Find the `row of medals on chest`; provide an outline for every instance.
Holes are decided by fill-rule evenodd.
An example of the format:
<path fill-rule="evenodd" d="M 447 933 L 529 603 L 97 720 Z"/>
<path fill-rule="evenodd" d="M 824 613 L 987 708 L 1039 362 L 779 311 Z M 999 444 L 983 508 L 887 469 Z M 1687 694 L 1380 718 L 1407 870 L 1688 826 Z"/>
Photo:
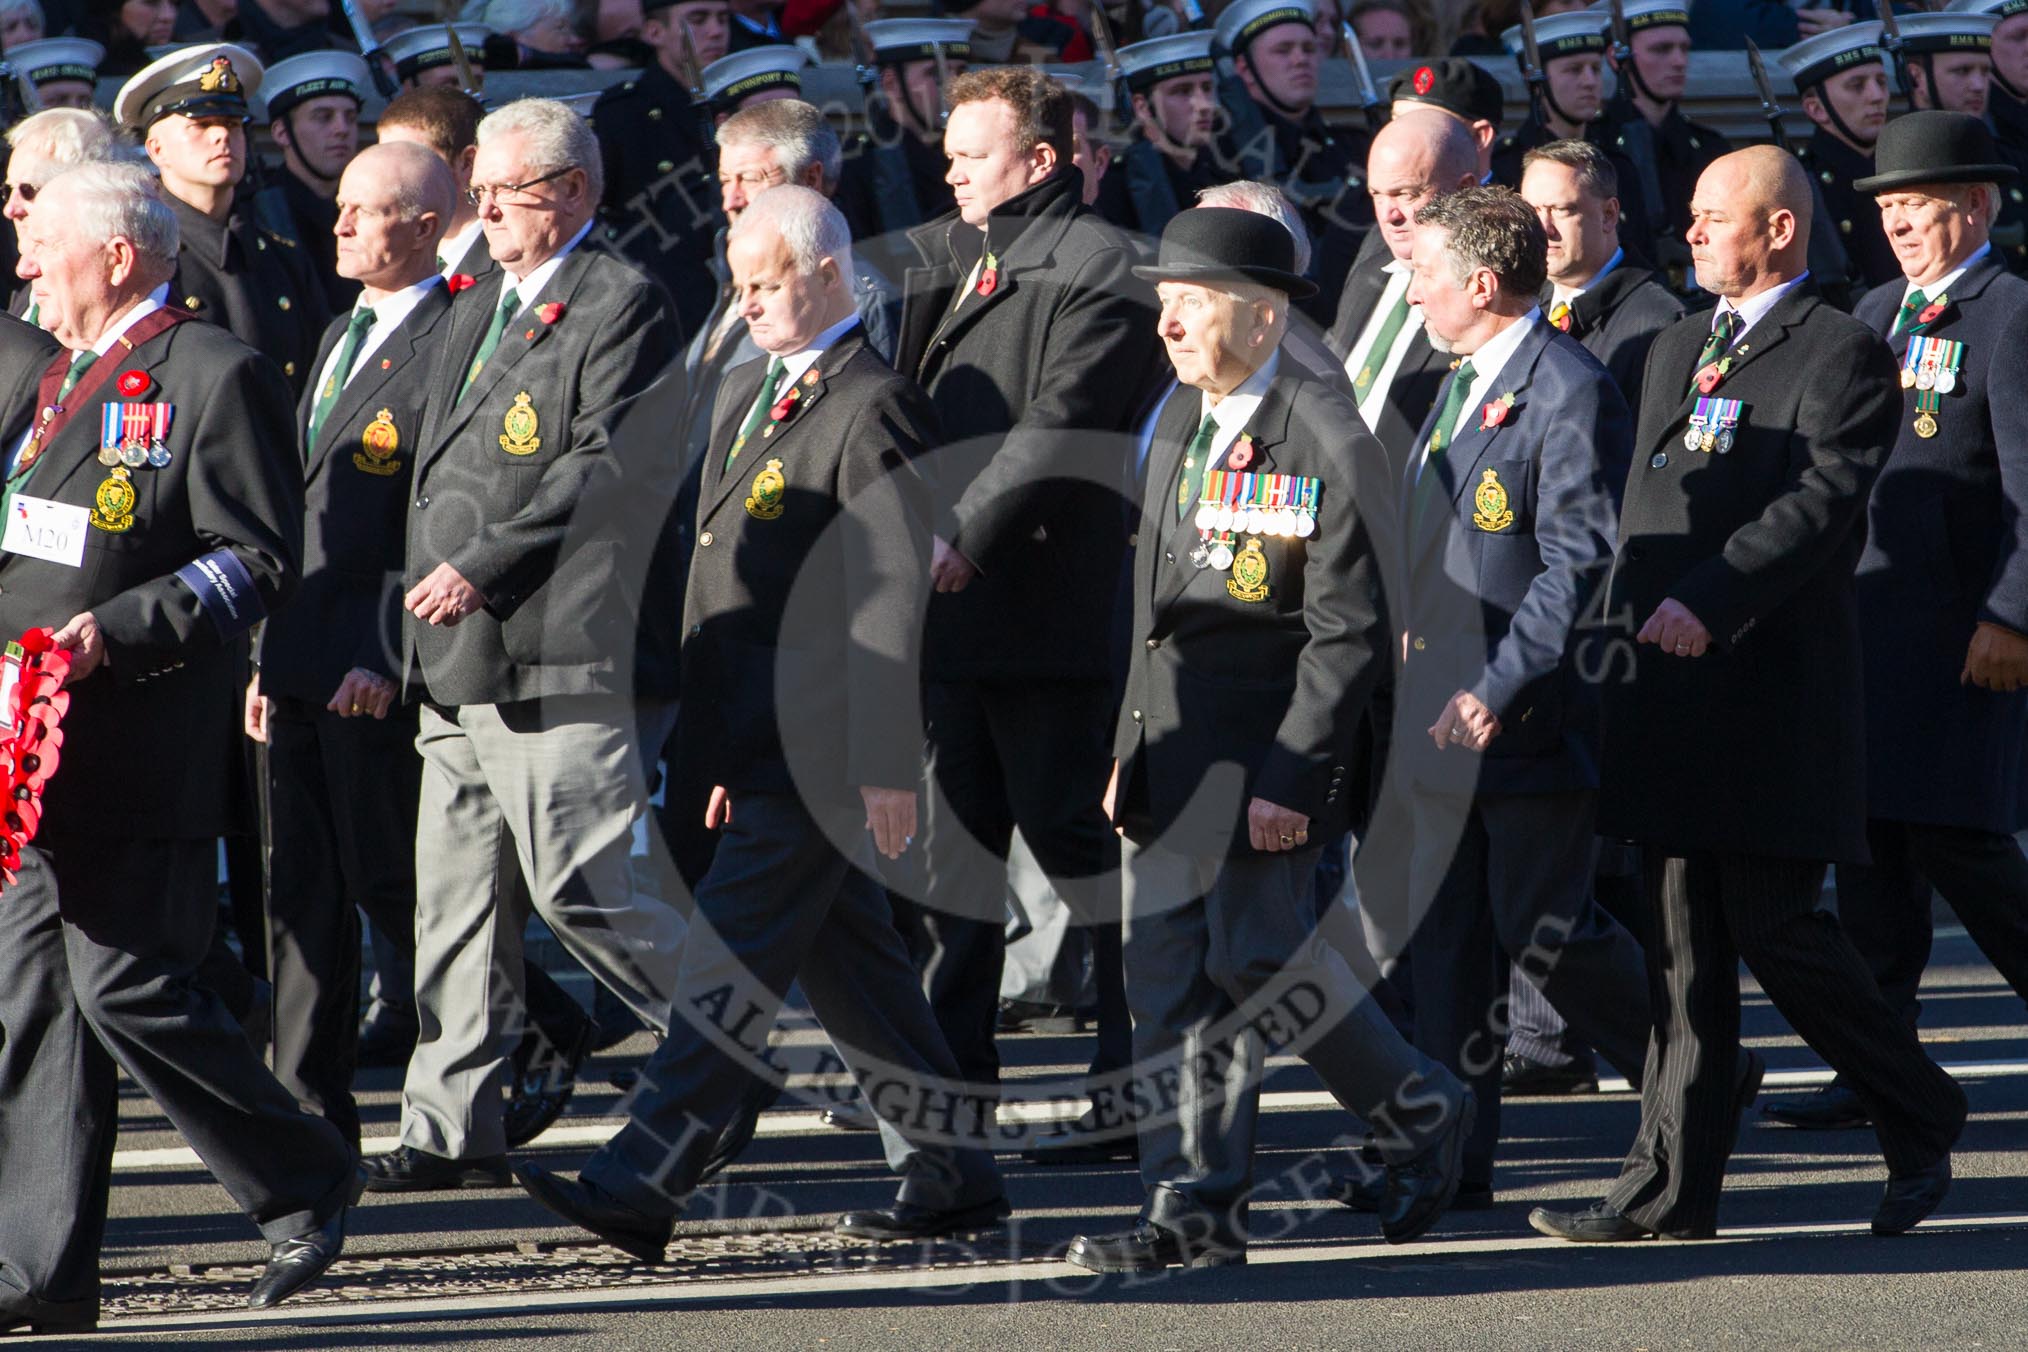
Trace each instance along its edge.
<path fill-rule="evenodd" d="M 1905 352 L 1899 376 L 1901 387 L 1918 391 L 1914 429 L 1921 438 L 1935 438 L 1939 429 L 1935 414 L 1942 409 L 1938 397 L 1949 394 L 1957 388 L 1964 352 L 1964 343 L 1940 338 L 1918 337 L 1911 339 Z"/>
<path fill-rule="evenodd" d="M 1201 540 L 1188 557 L 1195 568 L 1230 569 L 1235 558 L 1232 543 L 1235 534 L 1284 538 L 1308 538 L 1316 531 L 1314 482 L 1294 476 L 1245 474 L 1227 469 L 1209 473 L 1194 519 Z M 1296 496 L 1287 500 L 1275 500 L 1289 491 Z M 1253 501 L 1264 495 L 1268 501 Z"/>

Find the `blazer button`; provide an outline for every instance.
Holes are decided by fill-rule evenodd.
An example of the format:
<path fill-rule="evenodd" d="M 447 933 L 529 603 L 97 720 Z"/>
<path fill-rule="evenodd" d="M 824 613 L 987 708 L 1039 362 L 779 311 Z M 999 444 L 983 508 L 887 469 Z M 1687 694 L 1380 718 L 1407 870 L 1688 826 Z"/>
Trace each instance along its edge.
<path fill-rule="evenodd" d="M 1165 552 L 1165 560 L 1169 562 L 1174 562 L 1175 557 L 1173 552 Z"/>
<path fill-rule="evenodd" d="M 701 634 L 701 625 L 693 624 L 689 629 L 689 636 L 695 637 Z"/>
<path fill-rule="evenodd" d="M 417 498 L 414 505 L 418 509 L 426 509 L 429 504 L 430 500 L 426 494 Z"/>
<path fill-rule="evenodd" d="M 1426 643 L 1424 637 L 1418 636 L 1412 640 L 1412 648 L 1416 651 L 1422 651 L 1426 650 Z"/>
<path fill-rule="evenodd" d="M 665 160 L 657 162 L 657 172 L 663 174 L 668 174 L 674 169 L 673 161 Z"/>
<path fill-rule="evenodd" d="M 1138 723 L 1143 722 L 1143 713 L 1139 710 L 1133 710 L 1131 713 L 1132 720 Z"/>
<path fill-rule="evenodd" d="M 701 533 L 699 537 L 699 544 L 703 547 L 709 547 L 713 542 L 714 538 L 713 533 L 707 530 Z"/>
<path fill-rule="evenodd" d="M 290 310 L 292 304 L 288 296 L 280 296 L 277 301 L 279 309 L 285 312 Z"/>
<path fill-rule="evenodd" d="M 1160 640 L 1152 637 L 1145 640 L 1145 647 L 1149 650 L 1157 650 L 1160 646 Z"/>
<path fill-rule="evenodd" d="M 1130 533 L 1127 541 L 1130 548 L 1136 548 L 1138 545 L 1138 533 Z"/>

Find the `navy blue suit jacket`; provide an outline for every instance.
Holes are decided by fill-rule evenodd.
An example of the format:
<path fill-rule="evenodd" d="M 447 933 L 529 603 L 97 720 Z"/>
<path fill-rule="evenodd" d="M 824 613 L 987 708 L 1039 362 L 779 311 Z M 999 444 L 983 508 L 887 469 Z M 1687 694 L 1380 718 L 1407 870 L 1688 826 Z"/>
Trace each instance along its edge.
<path fill-rule="evenodd" d="M 1924 335 L 1965 344 L 1955 389 L 1941 397 L 1932 439 L 1915 432 L 1919 389 L 1903 389 L 1899 434 L 1869 501 L 1867 542 L 1857 572 L 1867 730 L 1870 817 L 2012 832 L 2023 826 L 2021 784 L 2024 748 L 2028 746 L 2028 692 L 1998 693 L 1959 683 L 1968 646 L 1980 621 L 2028 634 L 2028 403 L 2020 395 L 2020 359 L 2028 349 L 2028 281 L 2010 274 L 1991 253 L 1947 291 L 1948 306 Z M 1856 315 L 1884 337 L 1892 326 L 1903 288 L 1887 285 L 1868 293 Z M 1905 354 L 1907 334 L 1888 340 L 1897 360 Z"/>
<path fill-rule="evenodd" d="M 1490 388 L 1492 398 L 1464 411 L 1444 462 L 1424 472 L 1441 474 L 1440 500 L 1427 510 L 1418 530 L 1412 524 L 1420 450 L 1434 431 L 1434 411 L 1418 432 L 1418 454 L 1404 472 L 1399 511 L 1403 543 L 1401 627 L 1410 635 L 1394 742 L 1407 774 L 1421 787 L 1459 792 L 1540 793 L 1595 788 L 1597 712 L 1580 673 L 1579 630 L 1608 569 L 1617 532 L 1614 490 L 1626 477 L 1633 437 L 1631 413 L 1606 370 L 1578 343 L 1544 321 L 1525 336 Z M 1426 731 L 1457 690 L 1471 691 L 1501 719 L 1502 728 L 1484 754 L 1435 747 Z M 1485 427 L 1486 408 L 1510 393 L 1514 399 L 1498 426 Z"/>

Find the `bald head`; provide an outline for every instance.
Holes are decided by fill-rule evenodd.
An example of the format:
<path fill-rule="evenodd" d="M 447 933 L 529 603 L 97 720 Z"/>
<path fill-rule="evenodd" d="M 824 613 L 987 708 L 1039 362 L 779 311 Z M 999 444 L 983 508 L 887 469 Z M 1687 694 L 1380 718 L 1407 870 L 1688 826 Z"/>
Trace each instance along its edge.
<path fill-rule="evenodd" d="M 368 303 L 417 283 L 438 270 L 436 249 L 453 217 L 456 191 L 452 172 L 436 154 L 420 144 L 396 142 L 367 147 L 348 164 L 340 180 L 337 197 L 340 213 L 336 227 L 339 275 L 362 282 Z"/>
<path fill-rule="evenodd" d="M 1414 213 L 1432 198 L 1479 182 L 1477 145 L 1466 124 L 1437 110 L 1421 109 L 1392 119 L 1375 135 L 1369 151 L 1367 181 L 1382 236 L 1396 260 L 1407 261 L 1414 244 Z"/>
<path fill-rule="evenodd" d="M 1753 146 L 1722 156 L 1711 163 L 1699 178 L 1692 200 L 1692 224 L 1687 234 L 1700 287 L 1736 302 L 1802 275 L 1807 269 L 1807 245 L 1812 213 L 1812 196 L 1807 174 L 1793 155 L 1772 146 Z"/>

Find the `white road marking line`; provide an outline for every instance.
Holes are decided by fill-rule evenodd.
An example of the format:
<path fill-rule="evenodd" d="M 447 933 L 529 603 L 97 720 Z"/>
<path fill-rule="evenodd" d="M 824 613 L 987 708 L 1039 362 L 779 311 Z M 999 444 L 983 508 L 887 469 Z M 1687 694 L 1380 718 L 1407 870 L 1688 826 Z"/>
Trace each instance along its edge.
<path fill-rule="evenodd" d="M 1044 1124 L 1073 1119 L 1086 1111 L 1090 1103 L 1082 1097 L 1003 1104 L 999 1112 L 1001 1123 Z M 602 1145 L 619 1131 L 621 1122 L 615 1118 L 550 1127 L 531 1143 L 531 1148 Z M 116 1151 L 115 1171 L 201 1167 L 201 1161 L 190 1147 L 181 1146 Z M 764 1113 L 756 1137 L 784 1137 L 831 1133 L 819 1110 L 789 1110 Z M 1263 1112 L 1310 1111 L 1335 1107 L 1335 1101 L 1324 1091 L 1275 1091 L 1262 1095 Z M 1970 1062 L 1943 1062 L 1941 1067 L 1958 1079 L 2028 1075 L 2028 1059 Z M 1825 1068 L 1770 1070 L 1763 1081 L 1763 1090 L 1829 1084 L 1834 1074 Z M 401 1143 L 395 1135 L 364 1139 L 361 1150 L 368 1155 L 390 1152 Z M 1629 1093 L 1631 1085 L 1622 1077 L 1601 1077 L 1601 1093 Z"/>

